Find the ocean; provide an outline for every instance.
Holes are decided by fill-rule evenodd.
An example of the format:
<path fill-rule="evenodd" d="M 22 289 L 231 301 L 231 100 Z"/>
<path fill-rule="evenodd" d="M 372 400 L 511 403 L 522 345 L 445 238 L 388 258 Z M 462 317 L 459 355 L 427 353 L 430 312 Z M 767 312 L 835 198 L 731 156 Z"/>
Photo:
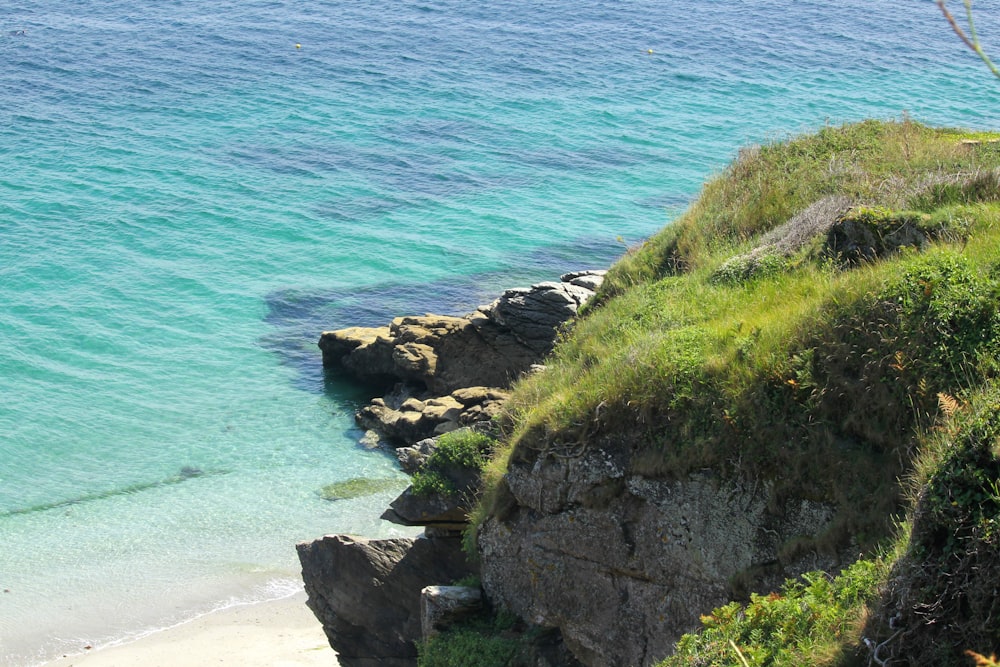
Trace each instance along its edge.
<path fill-rule="evenodd" d="M 551 279 L 568 270 L 606 267 L 627 248 L 667 224 L 741 147 L 866 117 L 912 119 L 949 126 L 1000 129 L 1000 85 L 951 33 L 932 0 L 703 0 L 695 4 L 642 0 L 459 1 L 129 0 L 6 0 L 0 20 L 0 666 L 20 667 L 142 635 L 224 606 L 286 595 L 300 587 L 294 543 L 337 531 L 379 536 L 414 534 L 377 518 L 406 481 L 390 454 L 362 448 L 352 414 L 368 396 L 349 383 L 323 372 L 315 342 L 323 329 L 380 324 L 399 314 L 466 313 L 508 287 Z M 323 485 L 357 476 L 396 480 L 395 490 L 333 503 L 318 496 Z M 979 8 L 983 37 L 1000 34 L 1000 8 Z"/>

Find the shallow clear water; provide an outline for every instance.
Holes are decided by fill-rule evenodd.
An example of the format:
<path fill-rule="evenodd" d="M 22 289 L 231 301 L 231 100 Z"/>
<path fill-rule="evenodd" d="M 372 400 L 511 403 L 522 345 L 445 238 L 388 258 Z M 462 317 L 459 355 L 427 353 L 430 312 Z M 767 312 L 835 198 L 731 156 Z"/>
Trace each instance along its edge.
<path fill-rule="evenodd" d="M 0 666 L 22 665 L 163 626 L 228 602 L 283 595 L 298 574 L 294 543 L 327 532 L 394 533 L 377 518 L 393 493 L 330 504 L 315 493 L 326 483 L 359 476 L 403 478 L 387 455 L 360 449 L 352 415 L 363 395 L 322 371 L 314 341 L 325 327 L 378 324 L 402 312 L 466 312 L 505 287 L 608 264 L 627 246 L 663 226 L 742 145 L 864 117 L 901 117 L 979 128 L 1000 128 L 1000 87 L 948 31 L 931 0 L 741 1 L 699 3 L 562 1 L 538 3 L 437 1 L 292 3 L 286 0 L 140 2 L 11 0 L 0 17 L 0 540 L 0 638 Z M 980 10 L 984 34 L 1000 20 L 989 7 Z"/>

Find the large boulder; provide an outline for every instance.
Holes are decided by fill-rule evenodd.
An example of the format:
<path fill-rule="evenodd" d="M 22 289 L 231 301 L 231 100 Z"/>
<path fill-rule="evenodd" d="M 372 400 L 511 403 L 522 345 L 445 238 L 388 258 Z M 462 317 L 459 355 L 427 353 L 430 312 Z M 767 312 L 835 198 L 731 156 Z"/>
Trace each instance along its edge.
<path fill-rule="evenodd" d="M 540 456 L 534 461 L 513 461 L 501 486 L 492 516 L 480 527 L 478 535 L 483 585 L 491 601 L 538 625 L 559 628 L 568 647 L 586 666 L 648 666 L 668 655 L 680 635 L 698 627 L 700 614 L 734 598 L 734 585 L 767 591 L 788 577 L 810 570 L 834 568 L 844 554 L 824 554 L 794 546 L 808 544 L 830 526 L 835 512 L 828 506 L 805 499 L 790 500 L 775 508 L 768 483 L 701 472 L 676 480 L 655 480 L 630 472 L 622 449 L 592 447 L 576 456 Z"/>
<path fill-rule="evenodd" d="M 461 550 L 460 540 L 448 538 L 404 538 L 373 540 L 343 535 L 329 535 L 315 541 L 300 543 L 297 547 L 310 608 L 322 624 L 331 646 L 337 651 L 340 664 L 346 667 L 413 667 L 416 663 L 416 644 L 421 638 L 421 590 L 430 585 L 447 585 L 475 573 Z"/>
<path fill-rule="evenodd" d="M 408 487 L 394 500 L 381 516 L 382 519 L 404 526 L 430 526 L 443 529 L 460 531 L 467 525 L 470 511 L 470 495 L 447 495 L 438 493 L 422 496 L 413 493 L 412 487 Z"/>
<path fill-rule="evenodd" d="M 427 586 L 421 593 L 421 614 L 422 638 L 426 640 L 438 635 L 455 624 L 464 622 L 480 614 L 484 608 L 481 589 L 477 587 L 457 586 Z"/>

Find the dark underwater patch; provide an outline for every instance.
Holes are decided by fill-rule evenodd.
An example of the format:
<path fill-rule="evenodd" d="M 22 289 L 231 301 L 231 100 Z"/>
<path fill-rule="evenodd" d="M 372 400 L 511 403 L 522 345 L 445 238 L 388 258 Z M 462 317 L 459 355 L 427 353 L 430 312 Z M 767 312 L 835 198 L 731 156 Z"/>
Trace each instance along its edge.
<path fill-rule="evenodd" d="M 271 331 L 260 339 L 259 345 L 279 356 L 280 364 L 296 369 L 293 384 L 296 388 L 337 398 L 352 396 L 349 400 L 365 399 L 349 382 L 323 371 L 317 343 L 321 331 L 357 326 L 366 327 L 386 326 L 393 318 L 403 315 L 433 313 L 447 315 L 465 315 L 497 298 L 505 289 L 558 279 L 561 274 L 569 271 L 608 267 L 634 240 L 591 238 L 539 248 L 525 255 L 508 260 L 509 269 L 446 278 L 424 283 L 387 283 L 357 287 L 316 290 L 288 288 L 273 291 L 264 297 L 267 310 L 264 319 Z"/>

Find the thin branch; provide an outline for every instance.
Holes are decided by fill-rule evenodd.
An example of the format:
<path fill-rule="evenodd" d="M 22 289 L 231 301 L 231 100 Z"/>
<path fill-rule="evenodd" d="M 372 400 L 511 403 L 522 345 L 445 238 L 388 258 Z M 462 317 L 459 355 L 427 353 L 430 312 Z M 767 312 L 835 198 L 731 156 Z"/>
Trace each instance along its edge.
<path fill-rule="evenodd" d="M 965 45 L 974 52 L 986 65 L 994 76 L 1000 79 L 1000 70 L 993 63 L 982 48 L 975 26 L 972 8 L 971 0 L 962 0 L 966 10 L 966 17 L 969 33 L 965 32 L 946 6 L 946 0 L 936 0 L 936 4 L 942 12 L 952 29 Z"/>
<path fill-rule="evenodd" d="M 732 639 L 728 639 L 729 643 L 736 653 L 741 662 L 744 667 L 750 667 L 749 663 L 741 651 Z"/>

